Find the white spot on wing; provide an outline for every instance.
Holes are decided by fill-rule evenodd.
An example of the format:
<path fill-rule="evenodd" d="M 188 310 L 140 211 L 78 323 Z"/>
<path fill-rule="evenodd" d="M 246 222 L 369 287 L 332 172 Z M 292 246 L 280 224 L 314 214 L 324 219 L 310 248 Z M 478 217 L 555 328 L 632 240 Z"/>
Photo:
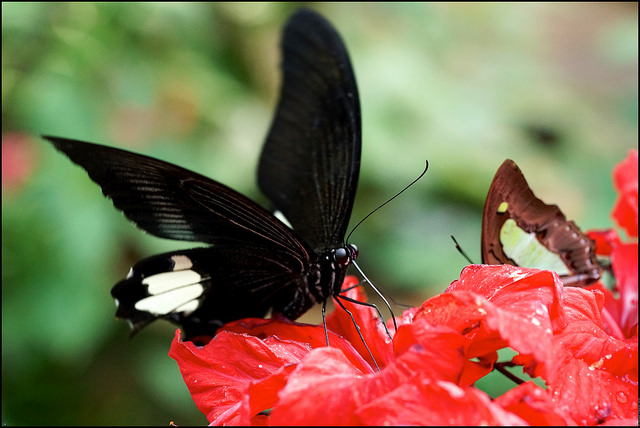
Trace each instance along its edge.
<path fill-rule="evenodd" d="M 278 210 L 273 213 L 275 217 L 279 219 L 281 221 L 291 229 L 292 229 L 292 226 L 288 220 L 281 211 Z"/>
<path fill-rule="evenodd" d="M 527 233 L 517 225 L 516 221 L 512 219 L 508 219 L 503 225 L 500 231 L 500 240 L 505 254 L 520 266 L 548 270 L 554 270 L 560 275 L 568 275 L 571 273 L 559 255 L 548 250 L 537 238 L 535 233 Z"/>
<path fill-rule="evenodd" d="M 193 300 L 175 309 L 175 312 L 182 312 L 186 314 L 188 314 L 194 311 L 198 308 L 199 304 L 198 300 Z"/>
<path fill-rule="evenodd" d="M 171 258 L 175 265 L 174 267 L 174 271 L 178 271 L 183 270 L 190 269 L 193 265 L 192 261 L 186 256 L 182 255 L 175 255 L 171 257 Z"/>
<path fill-rule="evenodd" d="M 201 279 L 200 275 L 194 271 L 190 270 L 182 270 L 184 271 L 169 272 L 153 275 L 146 278 L 141 282 L 146 285 L 147 285 L 148 293 L 152 295 L 158 295 L 188 285 L 199 283 Z"/>
<path fill-rule="evenodd" d="M 185 287 L 175 288 L 167 292 L 161 294 L 148 297 L 136 302 L 135 307 L 137 310 L 151 313 L 157 315 L 161 315 L 177 311 L 192 311 L 196 309 L 198 305 L 197 298 L 200 297 L 205 288 L 200 284 L 194 284 Z"/>

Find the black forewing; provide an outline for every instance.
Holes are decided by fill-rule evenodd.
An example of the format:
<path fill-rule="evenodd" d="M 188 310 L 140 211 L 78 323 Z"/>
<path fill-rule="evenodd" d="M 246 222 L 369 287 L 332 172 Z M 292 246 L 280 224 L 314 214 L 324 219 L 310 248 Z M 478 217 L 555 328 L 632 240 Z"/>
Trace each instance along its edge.
<path fill-rule="evenodd" d="M 261 154 L 258 172 L 258 184 L 278 210 L 282 211 L 298 234 L 317 251 L 342 245 L 351 213 L 359 174 L 361 147 L 361 122 L 359 100 L 355 78 L 346 49 L 339 35 L 323 17 L 309 10 L 301 10 L 294 14 L 286 25 L 282 41 L 283 61 L 283 79 L 277 111 Z"/>
<path fill-rule="evenodd" d="M 45 136 L 54 146 L 87 171 L 91 179 L 100 185 L 104 195 L 111 199 L 115 207 L 120 210 L 141 229 L 161 238 L 210 243 L 231 242 L 253 243 L 260 246 L 277 246 L 305 260 L 309 258 L 309 252 L 292 231 L 270 213 L 246 197 L 222 184 L 196 173 L 169 163 L 143 155 L 101 145 L 63 138 Z"/>

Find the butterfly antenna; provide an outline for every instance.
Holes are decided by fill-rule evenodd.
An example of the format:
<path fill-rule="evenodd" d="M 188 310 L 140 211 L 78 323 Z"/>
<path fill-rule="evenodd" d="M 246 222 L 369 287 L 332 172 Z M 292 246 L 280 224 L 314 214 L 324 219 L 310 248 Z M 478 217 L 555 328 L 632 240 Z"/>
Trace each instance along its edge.
<path fill-rule="evenodd" d="M 346 238 L 345 242 L 349 242 L 349 238 L 353 233 L 367 218 L 387 204 L 397 197 L 418 181 L 426 174 L 429 164 L 427 159 L 425 162 L 425 168 L 418 177 L 389 199 L 377 207 L 357 223 Z M 397 323 L 392 309 L 388 301 L 383 295 L 367 277 L 354 260 L 352 260 L 353 264 L 364 279 L 379 296 L 384 302 L 391 314 L 395 330 L 397 330 Z M 385 323 L 383 321 L 383 324 L 390 338 L 391 337 Z M 373 305 L 382 319 L 383 319 L 377 307 Z"/>
<path fill-rule="evenodd" d="M 427 159 L 425 162 L 426 164 L 425 168 L 419 176 L 406 186 L 400 191 L 385 202 L 380 205 L 368 214 L 356 224 L 347 237 L 345 242 L 349 242 L 349 239 L 352 234 L 367 218 L 387 204 L 397 197 L 405 191 L 423 177 L 426 173 L 428 169 L 429 164 Z"/>
<path fill-rule="evenodd" d="M 468 256 L 461 247 L 453 235 L 450 235 L 451 239 L 454 241 L 456 249 L 460 252 L 463 257 L 471 264 L 475 264 L 474 263 Z"/>
<path fill-rule="evenodd" d="M 350 313 L 339 299 L 343 299 L 353 303 L 360 304 L 374 308 L 377 312 L 380 318 L 387 334 L 391 339 L 391 335 L 377 306 L 373 304 L 357 301 L 344 296 L 337 295 L 338 298 L 336 300 L 339 304 L 350 316 L 364 345 L 377 368 L 380 370 L 356 322 L 351 312 Z M 352 234 L 367 218 L 387 204 L 400 195 L 424 176 L 428 169 L 428 161 L 425 161 L 425 168 L 419 176 L 397 193 L 385 202 L 377 207 L 357 223 L 344 241 L 349 243 L 349 239 Z M 367 277 L 357 264 L 353 258 L 351 261 L 363 278 L 380 297 L 388 308 L 392 318 L 395 330 L 397 331 L 397 321 L 389 303 L 384 296 Z M 326 300 L 323 305 L 322 312 L 323 324 L 325 328 L 325 337 L 328 345 L 329 344 L 325 316 Z"/>

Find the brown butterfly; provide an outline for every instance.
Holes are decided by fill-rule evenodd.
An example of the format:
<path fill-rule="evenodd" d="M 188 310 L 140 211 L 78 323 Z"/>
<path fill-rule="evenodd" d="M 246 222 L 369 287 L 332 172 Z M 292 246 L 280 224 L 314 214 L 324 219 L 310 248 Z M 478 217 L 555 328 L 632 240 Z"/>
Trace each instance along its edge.
<path fill-rule="evenodd" d="M 572 221 L 568 221 L 557 205 L 548 205 L 536 197 L 528 185 L 522 172 L 513 160 L 506 159 L 496 173 L 489 189 L 484 208 L 482 227 L 482 261 L 486 264 L 507 264 L 519 266 L 553 270 L 557 272 L 565 285 L 582 286 L 590 284 L 600 279 L 602 268 L 596 259 L 594 242 Z"/>

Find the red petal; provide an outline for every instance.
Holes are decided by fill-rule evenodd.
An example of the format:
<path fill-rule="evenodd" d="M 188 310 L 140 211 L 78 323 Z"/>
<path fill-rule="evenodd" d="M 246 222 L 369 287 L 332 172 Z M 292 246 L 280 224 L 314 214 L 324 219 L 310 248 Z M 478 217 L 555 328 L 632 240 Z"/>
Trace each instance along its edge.
<path fill-rule="evenodd" d="M 620 300 L 615 298 L 612 292 L 599 281 L 584 288 L 591 291 L 595 290 L 604 295 L 605 300 L 603 309 L 601 315 L 604 330 L 610 335 L 619 339 L 624 339 L 625 337 L 620 327 L 621 311 L 622 313 Z"/>
<path fill-rule="evenodd" d="M 613 229 L 606 229 L 602 230 L 591 230 L 587 232 L 588 236 L 596 243 L 596 254 L 602 256 L 610 256 L 613 248 L 614 248 L 621 243 L 620 239 L 617 232 Z"/>
<path fill-rule="evenodd" d="M 614 179 L 614 184 L 620 195 L 614 207 L 613 216 L 617 221 L 619 225 L 625 229 L 630 237 L 638 237 L 638 150 L 631 150 L 626 159 L 616 166 L 613 173 Z"/>
<path fill-rule="evenodd" d="M 638 397 L 638 347 L 637 340 L 620 340 L 610 336 L 604 331 L 600 317 L 604 298 L 600 292 L 576 288 L 566 288 L 565 293 L 565 306 L 568 322 L 567 328 L 554 336 L 553 353 L 561 369 L 545 377 L 549 391 L 560 408 L 581 424 L 601 423 L 610 418 L 627 418 L 637 413 Z"/>
<path fill-rule="evenodd" d="M 636 192 L 629 192 L 621 194 L 614 206 L 612 215 L 618 225 L 624 229 L 630 237 L 638 237 L 638 193 L 636 188 Z"/>
<path fill-rule="evenodd" d="M 197 406 L 213 424 L 248 424 L 248 419 L 240 418 L 242 398 L 247 394 L 250 383 L 278 374 L 283 370 L 285 365 L 299 361 L 300 357 L 308 352 L 309 348 L 298 343 L 271 338 L 273 348 L 288 350 L 277 356 L 267 344 L 255 337 L 220 331 L 205 347 L 198 347 L 189 342 L 182 341 L 178 330 L 168 354 L 178 362 L 183 377 Z M 270 391 L 269 395 L 275 399 L 275 391 Z M 276 403 L 269 403 L 265 409 Z"/>
<path fill-rule="evenodd" d="M 562 350 L 556 352 L 557 357 L 563 357 L 557 352 L 568 352 L 572 357 L 582 359 L 588 364 L 596 368 L 604 368 L 614 374 L 622 376 L 631 376 L 632 380 L 637 381 L 638 375 L 637 367 L 638 351 L 637 340 L 621 340 L 611 336 L 604 330 L 600 316 L 603 303 L 603 297 L 599 292 L 577 288 L 568 288 L 565 295 L 566 309 L 569 323 L 566 329 L 554 337 L 554 345 Z"/>
<path fill-rule="evenodd" d="M 427 321 L 430 325 L 445 326 L 451 328 L 466 338 L 464 346 L 464 354 L 467 360 L 490 354 L 495 355 L 496 350 L 507 346 L 507 342 L 493 329 L 487 327 L 487 313 L 496 314 L 494 306 L 483 298 L 473 293 L 460 291 L 460 292 L 445 293 L 434 297 L 424 302 L 415 316 L 414 323 L 420 320 Z M 481 377 L 492 369 L 493 361 L 488 364 L 485 360 L 484 371 L 478 367 L 472 367 L 474 372 Z M 472 382 L 476 381 L 470 373 L 466 373 L 464 377 Z"/>
<path fill-rule="evenodd" d="M 623 192 L 635 189 L 638 189 L 638 149 L 629 150 L 627 157 L 616 166 L 613 171 L 614 185 L 618 191 Z"/>
<path fill-rule="evenodd" d="M 638 419 L 634 417 L 635 418 L 628 418 L 616 419 L 612 418 L 607 420 L 605 423 L 599 425 L 602 426 L 638 426 Z"/>
<path fill-rule="evenodd" d="M 632 243 L 630 244 L 622 244 L 614 248 L 612 255 L 612 265 L 617 283 L 617 287 L 620 298 L 620 326 L 626 337 L 637 336 L 638 314 L 638 243 Z"/>
<path fill-rule="evenodd" d="M 272 319 L 252 318 L 235 321 L 227 324 L 223 328 L 223 330 L 244 333 L 261 338 L 272 336 L 276 336 L 281 338 L 291 340 L 303 344 L 309 348 L 325 347 L 327 345 L 324 327 L 320 325 L 312 325 L 291 321 L 280 315 L 274 314 Z M 330 346 L 340 348 L 355 366 L 364 371 L 373 371 L 373 369 L 354 348 L 349 341 L 330 330 L 328 332 Z"/>
<path fill-rule="evenodd" d="M 327 318 L 327 328 L 348 340 L 359 353 L 371 366 L 376 367 L 367 349 L 368 346 L 379 367 L 383 367 L 392 357 L 392 350 L 391 341 L 384 328 L 383 323 L 374 308 L 365 305 L 353 303 L 342 299 L 340 301 L 353 316 L 353 320 L 334 298 L 335 309 Z M 340 294 L 352 299 L 366 303 L 367 299 L 362 287 L 357 287 Z M 357 284 L 357 278 L 351 276 L 346 278 L 343 288 Z M 356 328 L 356 324 L 360 328 L 362 339 Z M 363 342 L 363 338 L 367 346 Z"/>
<path fill-rule="evenodd" d="M 327 346 L 323 327 L 296 323 L 277 316 L 273 319 L 246 319 L 226 324 L 206 346 L 199 347 L 190 342 L 183 342 L 178 331 L 168 354 L 177 361 L 184 379 L 196 404 L 212 424 L 246 424 L 261 411 L 273 407 L 277 400 L 277 391 L 286 384 L 286 380 L 294 365 L 301 361 L 311 350 L 313 346 Z M 338 348 L 353 367 L 364 372 L 371 372 L 371 368 L 344 339 L 329 332 L 332 346 Z"/>
<path fill-rule="evenodd" d="M 465 337 L 448 327 L 431 325 L 426 319 L 417 319 L 413 324 L 400 326 L 393 341 L 396 358 L 393 362 L 394 369 L 399 368 L 411 377 L 419 376 L 423 378 L 447 380 L 453 382 L 458 382 L 467 362 L 464 353 Z"/>
<path fill-rule="evenodd" d="M 558 372 L 557 378 L 548 381 L 549 386 L 548 391 L 557 403 L 560 410 L 568 414 L 579 424 L 597 424 L 612 419 L 628 418 L 637 417 L 638 407 L 638 390 L 637 377 L 634 382 L 626 376 L 617 376 L 603 369 L 594 368 L 581 359 L 568 359 L 562 362 L 562 371 Z"/>
<path fill-rule="evenodd" d="M 353 366 L 339 349 L 331 347 L 317 349 L 302 362 L 291 375 L 287 384 L 280 392 L 278 402 L 271 412 L 270 423 L 274 425 L 338 425 L 349 424 L 353 422 L 353 412 L 357 400 L 361 399 L 362 394 L 356 386 L 363 378 L 364 373 L 358 370 Z"/>
<path fill-rule="evenodd" d="M 302 361 L 291 375 L 286 386 L 279 394 L 279 401 L 273 410 L 270 423 L 274 424 L 301 425 L 346 425 L 358 423 L 356 416 L 357 410 L 386 393 L 414 379 L 433 380 L 451 379 L 454 383 L 459 378 L 464 362 L 461 352 L 462 338 L 457 333 L 445 328 L 429 327 L 424 321 L 411 325 L 404 325 L 399 328 L 395 341 L 412 342 L 411 338 L 432 339 L 427 347 L 415 342 L 404 350 L 381 371 L 373 373 L 366 373 L 355 368 L 344 356 L 341 351 L 333 347 L 316 349 Z"/>
<path fill-rule="evenodd" d="M 560 410 L 547 392 L 532 382 L 529 381 L 521 384 L 495 399 L 494 403 L 511 412 L 517 415 L 533 426 L 548 426 L 575 425 L 575 422 L 570 417 Z"/>
<path fill-rule="evenodd" d="M 261 412 L 274 406 L 277 394 L 286 384 L 291 373 L 296 367 L 295 363 L 284 367 L 281 371 L 262 380 L 255 382 L 249 384 L 248 391 L 243 397 L 242 405 L 240 408 L 240 421 L 251 420 L 251 425 L 268 425 L 268 417 L 258 414 Z M 210 422 L 213 425 L 215 421 Z"/>
<path fill-rule="evenodd" d="M 474 426 L 483 425 L 527 425 L 523 420 L 495 405 L 487 395 L 474 388 L 462 388 L 454 384 L 444 381 L 427 381 L 415 377 L 410 383 L 400 385 L 389 393 L 381 396 L 358 409 L 356 413 L 360 424 L 381 426 L 396 425 Z"/>
<path fill-rule="evenodd" d="M 550 271 L 544 271 L 507 265 L 471 265 L 464 268 L 459 279 L 451 283 L 445 292 L 460 291 L 470 291 L 483 296 L 488 300 L 501 307 L 510 308 L 513 304 L 518 305 L 521 299 L 527 305 L 537 301 L 546 305 L 555 331 L 564 327 L 564 322 L 562 307 L 562 283 L 555 274 Z"/>
<path fill-rule="evenodd" d="M 459 281 L 454 281 L 445 293 L 428 300 L 420 308 L 415 317 L 428 319 L 431 324 L 448 326 L 466 335 L 468 341 L 464 352 L 468 359 L 483 357 L 481 366 L 476 366 L 477 374 L 482 375 L 492 368 L 490 358 L 494 358 L 496 351 L 508 345 L 520 353 L 532 355 L 537 363 L 542 363 L 539 369 L 555 370 L 556 362 L 551 350 L 553 332 L 552 322 L 555 318 L 557 327 L 566 323 L 561 305 L 562 290 L 561 283 L 556 275 L 551 272 L 507 266 L 472 265 L 464 269 Z M 472 380 L 471 372 L 465 374 L 467 380 Z M 479 296 L 476 292 L 487 297 Z"/>

